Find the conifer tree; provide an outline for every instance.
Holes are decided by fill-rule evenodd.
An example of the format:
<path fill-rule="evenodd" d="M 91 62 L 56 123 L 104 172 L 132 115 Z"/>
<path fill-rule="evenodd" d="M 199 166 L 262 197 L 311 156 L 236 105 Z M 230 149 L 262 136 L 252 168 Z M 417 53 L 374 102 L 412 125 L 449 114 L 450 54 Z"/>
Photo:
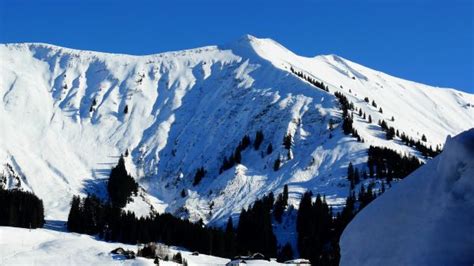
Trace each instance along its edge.
<path fill-rule="evenodd" d="M 263 141 L 264 137 L 263 132 L 260 130 L 256 132 L 256 134 L 254 144 L 254 149 L 257 150 L 258 150 L 260 146 Z"/>
<path fill-rule="evenodd" d="M 234 153 L 234 157 L 233 155 L 234 161 L 235 163 L 240 164 L 241 162 L 241 151 L 240 147 L 237 147 Z"/>
<path fill-rule="evenodd" d="M 274 171 L 278 171 L 279 170 L 281 165 L 281 160 L 279 156 L 275 161 L 273 167 Z"/>
<path fill-rule="evenodd" d="M 285 136 L 283 142 L 285 149 L 290 150 L 292 145 L 293 138 L 291 134 L 290 133 L 286 135 Z"/>
<path fill-rule="evenodd" d="M 353 129 L 352 124 L 353 122 L 351 118 L 347 116 L 346 117 L 345 116 L 343 120 L 343 124 L 342 126 L 344 134 L 348 135 L 349 134 L 351 133 Z"/>
<path fill-rule="evenodd" d="M 288 206 L 288 197 L 289 199 L 288 190 L 288 185 L 286 184 L 284 185 L 283 194 L 283 202 L 285 207 Z"/>
<path fill-rule="evenodd" d="M 352 162 L 350 162 L 348 168 L 347 177 L 348 179 L 351 183 L 354 182 L 354 168 Z"/>
<path fill-rule="evenodd" d="M 358 184 L 360 181 L 359 170 L 356 168 L 355 167 L 354 173 L 353 180 L 355 184 Z"/>
<path fill-rule="evenodd" d="M 198 185 L 204 176 L 205 176 L 206 172 L 203 167 L 201 167 L 197 169 L 194 177 L 193 186 L 194 186 Z"/>
<path fill-rule="evenodd" d="M 266 149 L 267 155 L 268 155 L 272 153 L 273 152 L 273 148 L 271 143 L 270 142 L 268 146 L 267 147 L 267 151 Z"/>
<path fill-rule="evenodd" d="M 279 194 L 274 205 L 274 209 L 273 213 L 276 221 L 279 223 L 281 223 L 283 214 L 285 209 L 285 204 L 284 206 L 283 198 L 282 194 Z"/>
<path fill-rule="evenodd" d="M 125 157 L 121 156 L 117 165 L 117 166 L 112 169 L 108 182 L 107 186 L 110 200 L 113 206 L 121 208 L 125 206 L 128 201 L 129 197 L 134 193 L 136 194 L 138 190 L 138 185 L 132 177 L 127 173 L 124 158 Z"/>
<path fill-rule="evenodd" d="M 80 223 L 79 223 L 81 215 L 80 204 L 80 200 L 79 196 L 73 196 L 73 198 L 71 202 L 71 208 L 68 216 L 67 229 L 72 232 L 78 232 L 79 229 L 80 231 Z"/>

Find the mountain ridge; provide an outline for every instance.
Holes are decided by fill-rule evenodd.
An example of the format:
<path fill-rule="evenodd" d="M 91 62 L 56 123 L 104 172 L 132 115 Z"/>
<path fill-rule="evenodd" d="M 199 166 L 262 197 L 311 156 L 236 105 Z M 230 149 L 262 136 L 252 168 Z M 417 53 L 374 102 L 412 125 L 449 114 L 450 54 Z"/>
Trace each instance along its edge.
<path fill-rule="evenodd" d="M 446 136 L 474 126 L 474 95 L 462 92 L 436 89 L 422 84 L 398 79 L 332 55 L 309 58 L 299 56 L 272 40 L 246 36 L 227 45 L 214 46 L 143 56 L 133 56 L 56 48 L 49 50 L 47 45 L 39 44 L 37 49 L 28 44 L 0 45 L 0 58 L 7 63 L 0 66 L 0 94 L 3 100 L 0 110 L 0 122 L 8 128 L 0 138 L 0 164 L 10 164 L 22 176 L 24 187 L 34 191 L 46 200 L 46 213 L 49 218 L 65 219 L 71 195 L 95 192 L 103 194 L 107 173 L 125 151 L 131 151 L 126 166 L 148 193 L 154 208 L 194 220 L 202 219 L 206 222 L 223 221 L 230 215 L 235 215 L 264 193 L 279 192 L 287 182 L 290 188 L 290 203 L 296 206 L 301 193 L 308 189 L 326 195 L 329 202 L 335 206 L 343 204 L 348 191 L 345 169 L 349 162 L 364 167 L 368 145 L 387 147 L 424 159 L 415 148 L 404 146 L 399 139 L 385 140 L 384 133 L 376 123 L 380 118 L 418 140 L 426 133 L 427 145 L 440 145 Z M 373 117 L 373 124 L 355 114 L 354 125 L 366 143 L 360 143 L 340 131 L 341 111 L 334 92 L 342 92 L 359 109 Z M 252 138 L 261 129 L 266 137 L 259 151 L 248 149 L 242 152 L 242 163 L 219 174 L 223 158 L 231 155 L 246 134 Z M 328 85 L 330 93 L 319 89 L 291 72 L 292 68 Z M 207 173 L 200 185 L 192 187 L 192 179 L 198 167 L 205 167 Z M 294 136 L 291 159 L 286 159 L 289 153 L 281 144 L 286 133 Z M 281 170 L 273 172 L 272 167 L 277 157 L 283 158 Z M 364 101 L 364 97 L 375 100 L 384 113 Z M 271 143 L 274 147 L 274 153 L 267 155 L 261 153 Z M 186 198 L 179 197 L 180 190 L 186 190 Z M 330 121 L 334 122 L 335 129 L 330 131 Z"/>

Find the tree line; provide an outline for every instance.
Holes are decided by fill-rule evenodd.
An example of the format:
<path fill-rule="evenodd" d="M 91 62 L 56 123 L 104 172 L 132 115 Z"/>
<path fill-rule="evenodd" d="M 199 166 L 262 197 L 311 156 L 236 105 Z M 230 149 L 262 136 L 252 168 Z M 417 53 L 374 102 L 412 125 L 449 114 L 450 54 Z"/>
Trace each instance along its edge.
<path fill-rule="evenodd" d="M 109 202 L 104 202 L 92 195 L 82 198 L 78 196 L 73 197 L 67 223 L 68 231 L 96 235 L 105 240 L 132 244 L 141 243 L 146 243 L 154 241 L 166 244 L 184 247 L 190 250 L 212 255 L 223 257 L 252 254 L 257 252 L 263 254 L 267 257 L 274 257 L 278 255 L 277 244 L 272 225 L 272 214 L 276 206 L 287 205 L 285 201 L 288 197 L 286 188 L 286 196 L 279 195 L 275 204 L 273 192 L 256 201 L 246 209 L 242 210 L 236 228 L 230 218 L 225 229 L 204 226 L 202 220 L 194 223 L 186 219 L 180 219 L 168 213 L 160 214 L 153 214 L 148 217 L 137 217 L 131 212 L 126 212 Z"/>
<path fill-rule="evenodd" d="M 314 86 L 318 88 L 327 92 L 329 92 L 329 87 L 322 82 L 310 77 L 310 76 L 305 75 L 302 71 L 298 72 L 299 71 L 295 71 L 293 67 L 290 67 L 290 71 L 297 76 L 305 80 Z"/>
<path fill-rule="evenodd" d="M 11 226 L 27 228 L 41 228 L 44 224 L 44 213 L 43 202 L 34 193 L 23 191 L 17 189 L 11 190 L 5 190 L 0 187 L 0 226 Z"/>

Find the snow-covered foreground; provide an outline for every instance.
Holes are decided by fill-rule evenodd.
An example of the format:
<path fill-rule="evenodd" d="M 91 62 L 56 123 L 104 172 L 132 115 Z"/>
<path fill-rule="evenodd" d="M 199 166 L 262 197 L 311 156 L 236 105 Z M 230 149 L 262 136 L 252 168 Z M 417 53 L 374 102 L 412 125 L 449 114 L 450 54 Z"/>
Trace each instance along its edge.
<path fill-rule="evenodd" d="M 154 265 L 153 260 L 139 257 L 132 260 L 125 260 L 122 256 L 109 254 L 114 249 L 120 247 L 137 252 L 137 246 L 118 243 L 111 243 L 98 240 L 92 236 L 66 232 L 62 232 L 61 228 L 53 229 L 35 229 L 31 230 L 27 229 L 11 227 L 0 227 L 0 265 Z M 179 251 L 187 261 L 189 265 L 225 265 L 230 259 L 215 257 L 202 254 L 194 257 L 191 252 L 170 248 L 171 256 Z M 179 265 L 173 262 L 160 261 L 160 265 Z"/>
<path fill-rule="evenodd" d="M 365 265 L 472 265 L 474 261 L 474 128 L 453 138 L 448 137 L 443 153 L 413 173 L 362 210 L 348 226 L 341 237 L 341 265 Z"/>

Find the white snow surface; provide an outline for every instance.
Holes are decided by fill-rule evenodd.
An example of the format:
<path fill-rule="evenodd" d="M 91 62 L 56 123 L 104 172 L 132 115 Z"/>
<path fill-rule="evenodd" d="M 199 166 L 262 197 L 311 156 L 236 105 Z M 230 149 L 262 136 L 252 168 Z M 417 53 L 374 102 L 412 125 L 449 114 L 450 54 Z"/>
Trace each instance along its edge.
<path fill-rule="evenodd" d="M 342 205 L 349 190 L 345 175 L 350 160 L 356 166 L 366 163 L 366 149 L 371 145 L 383 146 L 419 156 L 415 150 L 402 144 L 398 139 L 387 141 L 377 122 L 379 118 L 417 140 L 425 133 L 429 145 L 441 144 L 447 136 L 474 127 L 474 95 L 446 88 L 441 89 L 389 76 L 334 55 L 309 58 L 298 56 L 272 40 L 245 36 L 231 44 L 144 56 L 135 56 L 75 50 L 46 44 L 32 43 L 0 45 L 0 173 L 2 186 L 13 187 L 21 183 L 22 189 L 34 191 L 44 201 L 47 220 L 66 220 L 71 198 L 76 194 L 96 193 L 106 197 L 105 185 L 110 169 L 117 163 L 119 155 L 128 150 L 127 168 L 147 193 L 126 208 L 137 211 L 138 215 L 146 215 L 147 204 L 160 212 L 166 211 L 195 221 L 202 218 L 205 223 L 221 223 L 267 192 L 281 193 L 285 183 L 289 185 L 290 203 L 297 207 L 300 194 L 308 189 L 326 195 L 329 204 Z M 372 125 L 354 114 L 354 126 L 366 142 L 356 142 L 354 138 L 343 135 L 340 126 L 341 112 L 334 94 L 338 90 L 374 119 Z M 232 154 L 242 137 L 247 133 L 253 140 L 257 130 L 263 130 L 264 140 L 259 151 L 249 148 L 242 153 L 242 164 L 218 174 L 224 157 Z M 291 73 L 290 67 L 329 85 L 330 93 L 318 89 Z M 283 138 L 288 132 L 295 136 L 291 160 L 287 160 L 287 152 L 282 145 Z M 207 172 L 200 185 L 192 186 L 194 174 L 201 165 Z M 281 170 L 273 172 L 273 163 L 279 155 L 283 160 Z M 384 109 L 382 114 L 364 101 L 365 96 Z M 336 121 L 336 127 L 329 139 L 329 119 Z M 263 154 L 269 142 L 274 146 L 273 154 Z M 179 194 L 183 189 L 188 193 L 183 199 Z M 128 114 L 123 113 L 128 105 Z"/>
<path fill-rule="evenodd" d="M 137 246 L 118 243 L 101 241 L 92 236 L 73 233 L 63 232 L 61 225 L 56 224 L 57 228 L 52 228 L 38 229 L 31 230 L 27 229 L 10 227 L 0 227 L 0 265 L 138 265 L 154 265 L 153 260 L 140 257 L 131 260 L 127 260 L 121 255 L 110 254 L 111 251 L 119 247 L 137 252 Z M 224 265 L 231 260 L 202 254 L 195 256 L 191 252 L 177 248 L 171 246 L 169 257 L 171 257 L 178 252 L 181 252 L 183 258 L 187 260 L 188 265 Z M 160 265 L 182 265 L 169 261 L 160 261 Z"/>
<path fill-rule="evenodd" d="M 448 136 L 444 151 L 437 157 L 420 168 L 374 201 L 361 211 L 346 228 L 341 238 L 341 265 L 472 265 L 474 260 L 474 128 L 452 138 Z"/>

